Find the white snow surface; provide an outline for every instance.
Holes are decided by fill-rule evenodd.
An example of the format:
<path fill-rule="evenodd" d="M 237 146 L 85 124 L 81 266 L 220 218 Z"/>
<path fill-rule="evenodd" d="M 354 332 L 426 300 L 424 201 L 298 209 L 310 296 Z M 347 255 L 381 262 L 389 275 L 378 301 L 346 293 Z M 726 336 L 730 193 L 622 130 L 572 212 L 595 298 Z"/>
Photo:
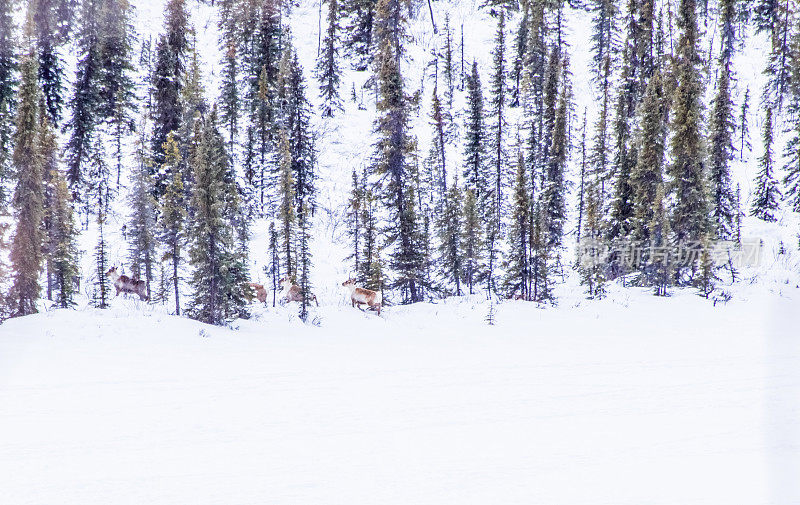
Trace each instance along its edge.
<path fill-rule="evenodd" d="M 387 308 L 385 319 L 362 313 L 342 301 L 321 306 L 322 327 L 297 324 L 294 306 L 257 310 L 256 317 L 232 329 L 212 327 L 142 307 L 132 300 L 120 300 L 112 310 L 58 310 L 5 322 L 0 331 L 0 469 L 3 503 L 18 505 L 171 504 L 684 504 L 800 504 L 800 342 L 788 328 L 797 323 L 797 304 L 787 298 L 758 296 L 716 307 L 688 292 L 665 299 L 632 290 L 616 290 L 604 301 L 543 311 L 521 301 L 499 305 L 495 327 L 483 324 L 484 300 L 466 297 L 439 303 Z"/>

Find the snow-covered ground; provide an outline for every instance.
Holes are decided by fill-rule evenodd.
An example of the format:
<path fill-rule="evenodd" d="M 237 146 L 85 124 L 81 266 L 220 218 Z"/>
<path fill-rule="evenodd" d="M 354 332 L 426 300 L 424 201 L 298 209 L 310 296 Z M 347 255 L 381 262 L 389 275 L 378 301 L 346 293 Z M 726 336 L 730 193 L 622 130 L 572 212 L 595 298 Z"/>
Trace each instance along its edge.
<path fill-rule="evenodd" d="M 631 290 L 614 290 L 607 300 L 543 311 L 521 301 L 499 305 L 495 327 L 484 324 L 485 302 L 466 297 L 441 303 L 387 308 L 385 319 L 359 312 L 341 301 L 330 300 L 319 309 L 320 327 L 296 324 L 294 308 L 258 309 L 256 317 L 233 330 L 206 326 L 118 299 L 114 310 L 53 311 L 4 323 L 0 330 L 0 469 L 3 503 L 78 505 L 111 504 L 591 504 L 798 504 L 800 498 L 800 342 L 796 337 L 797 303 L 788 297 L 742 296 L 718 307 L 687 292 L 664 300 Z"/>

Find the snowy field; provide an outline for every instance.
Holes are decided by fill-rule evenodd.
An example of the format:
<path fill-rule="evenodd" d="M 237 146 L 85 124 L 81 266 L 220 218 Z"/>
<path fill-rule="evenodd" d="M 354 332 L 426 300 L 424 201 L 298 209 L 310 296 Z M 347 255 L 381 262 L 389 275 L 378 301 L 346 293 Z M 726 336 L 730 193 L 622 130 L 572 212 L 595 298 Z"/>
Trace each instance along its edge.
<path fill-rule="evenodd" d="M 363 314 L 341 302 L 320 307 L 321 327 L 304 326 L 288 317 L 295 309 L 259 310 L 255 319 L 241 323 L 237 331 L 206 326 L 118 299 L 113 310 L 51 311 L 0 325 L 0 471 L 4 504 L 90 505 L 111 504 L 638 504 L 800 504 L 800 343 L 796 337 L 798 303 L 786 297 L 739 297 L 721 308 L 685 292 L 665 300 L 620 289 L 602 302 L 542 311 L 522 301 L 500 305 L 495 327 L 484 325 L 485 303 L 465 297 L 441 303 L 387 308 L 384 318 Z"/>

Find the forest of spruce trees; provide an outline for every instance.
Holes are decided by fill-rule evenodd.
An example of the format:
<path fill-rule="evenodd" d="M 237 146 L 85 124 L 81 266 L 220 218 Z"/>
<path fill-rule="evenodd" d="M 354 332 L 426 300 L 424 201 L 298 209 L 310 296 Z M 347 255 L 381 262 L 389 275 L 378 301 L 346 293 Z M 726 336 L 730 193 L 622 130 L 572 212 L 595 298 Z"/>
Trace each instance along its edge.
<path fill-rule="evenodd" d="M 295 0 L 166 0 L 160 36 L 148 39 L 135 32 L 134 4 L 126 0 L 0 0 L 0 212 L 14 217 L 0 228 L 1 318 L 32 314 L 43 300 L 67 309 L 85 292 L 94 306 L 105 309 L 114 295 L 106 271 L 113 266 L 107 238 L 112 210 L 125 207 L 126 268 L 131 276 L 145 281 L 150 302 L 213 325 L 248 316 L 251 254 L 259 259 L 274 295 L 280 277 L 288 276 L 306 293 L 312 292 L 314 224 L 319 208 L 320 121 L 338 121 L 349 102 L 372 113 L 374 141 L 363 167 L 338 167 L 351 181 L 350 194 L 343 198 L 352 272 L 360 286 L 380 291 L 394 305 L 469 294 L 556 304 L 555 287 L 576 271 L 589 298 L 603 297 L 608 282 L 645 287 L 661 297 L 680 287 L 692 288 L 708 298 L 721 278 L 736 279 L 734 264 L 713 259 L 712 248 L 721 242 L 739 245 L 744 214 L 772 223 L 781 209 L 800 213 L 800 2 L 793 0 L 485 0 L 480 7 L 495 34 L 487 68 L 465 49 L 464 34 L 432 0 L 322 0 L 317 60 L 311 69 L 301 65 L 289 21 Z M 208 90 L 188 3 L 211 3 L 218 13 L 220 88 Z M 405 76 L 411 23 L 435 23 L 438 49 L 430 56 L 430 85 L 421 90 Z M 771 43 L 761 62 L 767 85 L 741 93 L 733 56 L 762 33 Z M 598 104 L 596 118 L 576 106 L 570 44 L 591 44 L 592 101 Z M 761 138 L 753 195 L 744 195 L 733 181 L 731 164 L 751 150 L 751 134 Z M 591 40 L 576 40 L 565 28 L 566 16 L 581 11 L 592 17 Z M 268 227 L 269 250 L 250 250 L 253 226 Z M 344 70 L 369 74 L 365 90 L 346 86 Z M 93 249 L 80 251 L 78 236 L 92 229 Z M 749 109 L 764 118 L 759 132 L 748 125 Z M 411 124 L 421 117 L 429 127 L 423 140 Z M 76 54 L 74 75 L 67 75 L 67 52 Z M 298 309 L 304 322 L 311 311 L 304 299 Z M 81 271 L 81 258 L 91 257 L 92 270 Z"/>

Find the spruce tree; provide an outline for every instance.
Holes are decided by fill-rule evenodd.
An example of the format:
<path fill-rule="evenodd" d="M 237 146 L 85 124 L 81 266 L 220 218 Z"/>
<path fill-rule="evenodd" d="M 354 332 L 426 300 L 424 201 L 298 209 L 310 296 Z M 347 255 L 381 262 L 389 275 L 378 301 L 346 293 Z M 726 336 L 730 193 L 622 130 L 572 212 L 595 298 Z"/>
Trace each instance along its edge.
<path fill-rule="evenodd" d="M 408 155 L 412 147 L 412 140 L 408 134 L 409 104 L 404 92 L 404 83 L 400 68 L 405 27 L 405 2 L 401 0 L 379 0 L 375 18 L 379 50 L 377 58 L 378 78 L 378 95 L 376 129 L 378 135 L 373 160 L 373 171 L 378 176 L 382 198 L 389 212 L 387 245 L 394 248 L 390 264 L 396 275 L 391 287 L 400 290 L 402 303 L 414 303 L 423 300 L 423 289 L 428 280 L 424 278 L 424 259 L 420 246 L 420 225 L 416 211 L 416 200 L 413 187 L 409 184 L 409 168 Z"/>
<path fill-rule="evenodd" d="M 296 228 L 295 183 L 291 163 L 291 149 L 287 135 L 282 131 L 280 139 L 280 152 L 281 156 L 280 167 L 279 190 L 280 200 L 278 213 L 281 230 L 281 246 L 285 271 L 288 277 L 293 278 L 296 273 L 294 255 Z"/>
<path fill-rule="evenodd" d="M 107 218 L 107 208 L 102 196 L 97 206 L 96 221 L 98 228 L 97 243 L 94 250 L 95 270 L 95 277 L 92 304 L 97 308 L 103 309 L 108 308 L 110 293 L 109 279 L 107 277 L 106 273 L 109 269 L 107 245 L 105 237 L 105 226 Z"/>
<path fill-rule="evenodd" d="M 582 240 L 579 246 L 579 254 L 578 261 L 582 284 L 586 286 L 588 298 L 602 298 L 605 293 L 605 259 L 602 255 L 603 251 L 603 230 L 601 200 L 600 195 L 600 182 L 598 177 L 595 175 L 590 178 L 586 192 L 585 217 L 583 224 Z"/>
<path fill-rule="evenodd" d="M 525 2 L 521 5 L 522 13 L 514 40 L 514 60 L 510 75 L 513 84 L 511 95 L 510 107 L 516 107 L 520 105 L 521 99 L 522 82 L 524 74 L 525 64 L 527 57 L 526 52 L 528 47 L 530 8 L 530 2 Z"/>
<path fill-rule="evenodd" d="M 490 139 L 491 186 L 487 188 L 488 198 L 486 199 L 488 210 L 494 215 L 487 221 L 487 225 L 496 226 L 497 230 L 487 230 L 488 246 L 494 248 L 499 237 L 502 215 L 502 204 L 503 200 L 502 191 L 504 185 L 506 168 L 505 163 L 506 156 L 504 146 L 504 141 L 506 121 L 505 114 L 506 82 L 505 35 L 505 10 L 500 10 L 492 57 L 493 62 L 490 95 L 490 115 L 492 119 Z M 495 254 L 489 251 L 490 271 L 494 269 Z"/>
<path fill-rule="evenodd" d="M 675 90 L 671 127 L 672 133 L 671 145 L 672 163 L 669 167 L 671 190 L 675 200 L 672 216 L 672 228 L 678 242 L 699 242 L 707 230 L 709 223 L 709 209 L 704 168 L 704 157 L 700 123 L 703 91 L 699 71 L 700 58 L 698 50 L 699 38 L 696 16 L 696 0 L 681 0 L 678 8 L 677 25 L 681 31 L 676 50 L 676 72 L 677 86 Z"/>
<path fill-rule="evenodd" d="M 359 272 L 361 267 L 360 260 L 362 233 L 363 224 L 362 219 L 365 194 L 365 189 L 362 180 L 358 175 L 355 169 L 352 170 L 352 186 L 346 214 L 347 218 L 348 228 L 347 232 L 353 241 L 353 247 L 352 252 L 347 259 L 352 259 L 354 264 L 354 271 Z"/>
<path fill-rule="evenodd" d="M 632 172 L 630 180 L 633 191 L 633 225 L 632 236 L 635 241 L 646 242 L 650 239 L 649 233 L 653 219 L 654 204 L 658 187 L 663 184 L 663 174 L 665 158 L 666 129 L 667 131 L 665 108 L 666 95 L 663 85 L 663 75 L 660 69 L 650 78 L 639 112 L 639 127 L 635 140 L 639 153 L 636 166 Z"/>
<path fill-rule="evenodd" d="M 666 207 L 665 184 L 658 183 L 653 204 L 652 216 L 648 232 L 650 240 L 650 253 L 648 257 L 648 267 L 647 272 L 655 289 L 655 296 L 667 296 L 673 277 L 673 261 L 672 250 L 670 246 L 671 230 Z"/>
<path fill-rule="evenodd" d="M 79 195 L 81 201 L 86 206 L 89 199 L 85 186 L 90 183 L 87 179 L 86 166 L 96 154 L 91 150 L 97 142 L 98 113 L 101 101 L 99 84 L 101 81 L 99 77 L 102 67 L 100 57 L 100 0 L 87 0 L 82 3 L 80 17 L 80 29 L 78 35 L 78 60 L 74 92 L 68 104 L 72 112 L 71 117 L 66 127 L 70 133 L 66 146 L 67 178 L 75 194 Z"/>
<path fill-rule="evenodd" d="M 531 234 L 530 226 L 531 220 L 530 212 L 531 208 L 526 166 L 521 147 L 516 164 L 516 174 L 513 189 L 513 195 L 511 223 L 507 236 L 508 240 L 508 253 L 504 265 L 506 273 L 505 290 L 509 297 L 519 294 L 524 300 L 530 300 L 530 246 L 529 241 Z"/>
<path fill-rule="evenodd" d="M 180 316 L 180 295 L 179 284 L 180 280 L 179 271 L 181 263 L 181 254 L 185 239 L 185 229 L 184 222 L 187 215 L 185 197 L 185 192 L 182 179 L 182 175 L 178 167 L 181 161 L 179 146 L 171 132 L 167 138 L 167 144 L 164 148 L 165 156 L 164 171 L 172 174 L 160 204 L 160 236 L 166 247 L 165 259 L 171 260 L 171 276 L 170 281 L 172 285 L 175 299 L 175 314 Z"/>
<path fill-rule="evenodd" d="M 23 56 L 20 67 L 21 80 L 18 92 L 16 126 L 14 141 L 13 165 L 16 175 L 17 183 L 13 198 L 14 214 L 16 226 L 10 254 L 10 258 L 15 275 L 8 298 L 13 316 L 23 316 L 37 312 L 36 303 L 40 293 L 39 277 L 42 267 L 42 250 L 45 238 L 42 223 L 44 216 L 43 200 L 44 196 L 44 179 L 42 158 L 38 143 L 39 124 L 43 113 L 39 106 L 40 90 L 37 79 L 37 71 L 38 65 L 32 50 L 28 49 L 27 53 Z"/>
<path fill-rule="evenodd" d="M 767 108 L 764 124 L 763 139 L 764 153 L 758 160 L 760 170 L 755 182 L 755 189 L 750 214 L 764 221 L 771 222 L 778 221 L 774 214 L 778 209 L 778 203 L 781 195 L 774 174 L 774 164 L 772 148 L 773 143 L 772 108 Z"/>
<path fill-rule="evenodd" d="M 791 85 L 791 70 L 792 51 L 790 34 L 794 17 L 794 4 L 789 0 L 773 0 L 771 12 L 768 17 L 771 48 L 764 73 L 768 79 L 768 85 L 765 87 L 763 101 L 780 110 Z"/>
<path fill-rule="evenodd" d="M 339 64 L 339 34 L 340 30 L 339 21 L 340 12 L 338 0 L 327 0 L 327 29 L 322 43 L 323 47 L 317 61 L 317 77 L 320 82 L 320 96 L 323 102 L 322 115 L 326 117 L 332 117 L 337 110 L 343 110 L 339 90 L 341 75 Z"/>
<path fill-rule="evenodd" d="M 132 64 L 134 36 L 133 28 L 131 24 L 132 8 L 127 0 L 107 0 L 100 7 L 100 11 L 98 60 L 100 69 L 98 73 L 99 100 L 98 107 L 98 118 L 111 125 L 117 174 L 116 182 L 119 187 L 122 168 L 123 151 L 122 146 L 125 135 L 132 131 L 134 126 L 132 113 L 135 109 L 134 83 L 131 75 L 134 69 Z"/>
<path fill-rule="evenodd" d="M 14 122 L 13 112 L 15 99 L 15 91 L 17 84 L 16 70 L 17 64 L 17 44 L 14 36 L 15 26 L 12 14 L 12 0 L 0 0 L 0 209 L 5 208 L 8 198 L 6 185 L 11 175 L 11 154 L 13 150 L 12 142 Z"/>
<path fill-rule="evenodd" d="M 151 298 L 151 282 L 154 277 L 153 266 L 155 259 L 155 231 L 156 203 L 152 195 L 153 191 L 153 186 L 148 154 L 145 150 L 144 139 L 140 139 L 137 146 L 137 165 L 133 171 L 129 204 L 131 208 L 128 226 L 128 233 L 131 241 L 129 247 L 129 261 L 132 277 L 146 281 L 147 297 Z"/>
<path fill-rule="evenodd" d="M 225 142 L 217 127 L 217 112 L 215 108 L 203 122 L 200 139 L 192 161 L 195 182 L 193 186 L 192 203 L 193 214 L 191 234 L 190 261 L 194 271 L 190 283 L 193 293 L 188 313 L 191 317 L 206 323 L 220 325 L 239 317 L 247 317 L 244 294 L 247 278 L 246 260 L 236 241 L 235 222 L 240 213 L 238 192 L 229 158 L 225 148 Z"/>
<path fill-rule="evenodd" d="M 450 26 L 450 17 L 449 12 L 445 14 L 445 21 L 443 29 L 444 41 L 444 46 L 442 54 L 442 64 L 443 62 L 442 75 L 444 87 L 443 99 L 446 107 L 444 117 L 447 122 L 447 129 L 448 133 L 452 133 L 453 124 L 452 119 L 455 84 L 455 73 L 453 57 L 452 38 L 452 32 Z"/>
<path fill-rule="evenodd" d="M 38 78 L 46 103 L 46 108 L 49 119 L 54 126 L 58 126 L 60 122 L 64 99 L 64 62 L 60 54 L 62 46 L 67 42 L 73 31 L 73 21 L 79 11 L 77 3 L 73 0 L 34 0 L 29 3 L 29 10 L 32 14 L 33 28 L 38 54 Z"/>
<path fill-rule="evenodd" d="M 71 198 L 63 175 L 59 167 L 59 151 L 56 133 L 51 125 L 46 113 L 41 118 L 38 141 L 38 147 L 42 163 L 44 179 L 44 227 L 46 236 L 43 250 L 47 267 L 47 299 L 53 301 L 53 290 L 58 291 L 55 300 L 58 307 L 66 308 L 72 306 L 75 289 L 74 278 L 78 275 L 77 256 L 77 247 L 75 243 L 75 226 L 72 216 Z M 40 100 L 39 111 L 45 111 L 45 101 Z"/>
<path fill-rule="evenodd" d="M 464 152 L 463 157 L 464 169 L 463 174 L 466 188 L 472 191 L 481 209 L 486 209 L 485 198 L 488 188 L 488 183 L 486 171 L 486 143 L 484 119 L 483 94 L 476 61 L 473 61 L 471 71 L 466 77 L 465 81 L 467 93 L 467 109 L 465 115 Z"/>
<path fill-rule="evenodd" d="M 221 123 L 227 128 L 229 137 L 228 149 L 232 152 L 238 129 L 240 110 L 239 75 L 239 46 L 241 45 L 240 32 L 243 27 L 239 27 L 236 9 L 236 2 L 232 0 L 222 0 L 220 4 L 220 17 L 218 26 L 220 33 L 220 48 L 222 55 L 222 78 L 219 107 Z"/>
<path fill-rule="evenodd" d="M 461 191 L 458 187 L 457 182 L 454 182 L 447 191 L 442 210 L 436 217 L 436 225 L 439 242 L 439 272 L 445 283 L 445 293 L 451 293 L 461 297 L 461 284 L 463 276 L 462 235 L 463 219 L 461 211 Z"/>
<path fill-rule="evenodd" d="M 188 24 L 188 15 L 185 5 L 185 0 L 169 0 L 166 5 L 165 24 L 165 32 L 159 37 L 156 47 L 156 59 L 152 85 L 154 89 L 153 128 L 152 148 L 154 167 L 160 167 L 164 162 L 163 147 L 169 133 L 179 129 L 183 113 L 181 99 L 181 91 L 186 80 L 184 75 L 189 47 L 188 35 L 191 31 Z M 160 195 L 167 181 L 160 176 L 156 181 L 156 193 Z"/>
<path fill-rule="evenodd" d="M 589 7 L 594 13 L 592 24 L 592 34 L 591 38 L 593 55 L 593 70 L 596 78 L 603 88 L 607 86 L 608 76 L 606 72 L 607 61 L 613 61 L 618 47 L 616 28 L 619 6 L 612 0 L 592 0 Z"/>
<path fill-rule="evenodd" d="M 748 122 L 749 104 L 749 87 L 747 87 L 745 91 L 740 110 L 740 113 L 738 121 L 739 145 L 739 155 L 740 161 L 744 161 L 744 153 L 751 151 L 752 147 L 749 138 L 750 135 Z"/>
<path fill-rule="evenodd" d="M 311 260 L 312 255 L 310 249 L 310 208 L 307 202 L 303 201 L 298 209 L 298 238 L 297 267 L 298 274 L 297 281 L 302 294 L 299 311 L 299 317 L 303 322 L 307 322 L 309 301 L 312 291 L 312 287 L 310 278 L 312 265 Z"/>
<path fill-rule="evenodd" d="M 58 293 L 55 299 L 57 306 L 64 308 L 73 307 L 76 290 L 75 279 L 79 272 L 77 264 L 78 256 L 77 245 L 75 239 L 75 228 L 71 204 L 71 198 L 65 178 L 57 169 L 52 175 L 50 183 L 54 190 L 54 197 L 51 207 L 47 210 L 51 227 L 49 231 L 49 261 L 54 290 Z"/>
<path fill-rule="evenodd" d="M 717 85 L 717 93 L 712 103 L 710 123 L 710 176 L 712 216 L 716 238 L 729 239 L 731 235 L 733 222 L 733 196 L 730 179 L 729 161 L 733 158 L 733 133 L 734 127 L 733 106 L 730 94 L 730 84 L 728 64 L 722 62 Z"/>
<path fill-rule="evenodd" d="M 362 212 L 363 234 L 363 241 L 361 269 L 357 273 L 357 280 L 365 286 L 365 288 L 378 291 L 382 291 L 384 286 L 383 265 L 381 259 L 381 247 L 379 243 L 377 209 L 377 197 L 368 189 L 364 195 L 364 203 Z"/>
<path fill-rule="evenodd" d="M 478 201 L 474 191 L 467 187 L 464 191 L 464 204 L 462 212 L 463 220 L 461 242 L 462 246 L 463 272 L 464 281 L 470 294 L 474 294 L 474 288 L 480 280 L 481 275 L 483 243 L 483 232 L 482 213 L 478 206 Z"/>
<path fill-rule="evenodd" d="M 340 0 L 342 4 L 342 11 L 347 14 L 343 33 L 347 35 L 343 42 L 346 54 L 351 58 L 353 69 L 360 71 L 366 70 L 372 61 L 375 43 L 376 15 L 379 0 Z"/>

